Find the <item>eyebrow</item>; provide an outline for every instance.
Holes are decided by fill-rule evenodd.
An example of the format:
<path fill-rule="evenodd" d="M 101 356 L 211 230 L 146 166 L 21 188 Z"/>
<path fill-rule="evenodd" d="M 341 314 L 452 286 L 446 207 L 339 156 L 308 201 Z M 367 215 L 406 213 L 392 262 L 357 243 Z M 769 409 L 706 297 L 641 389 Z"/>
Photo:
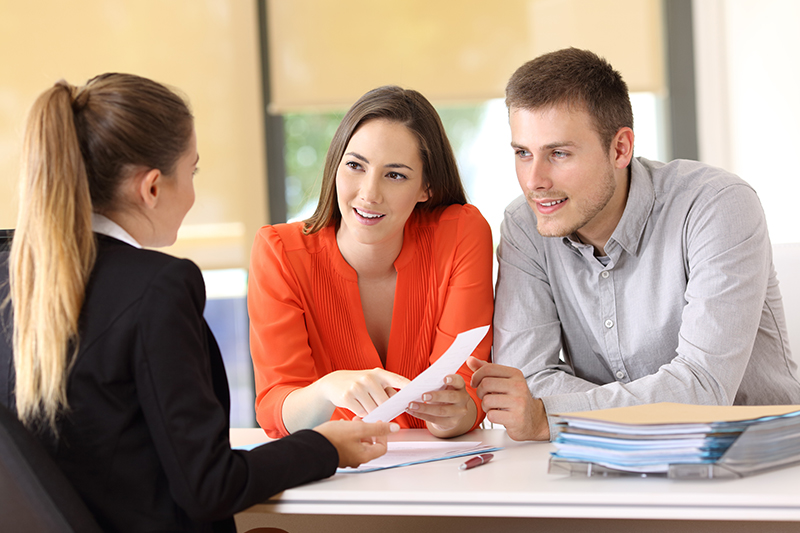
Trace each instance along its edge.
<path fill-rule="evenodd" d="M 561 147 L 568 147 L 578 145 L 572 141 L 556 141 L 539 147 L 539 151 L 544 151 L 553 149 Z M 513 142 L 510 143 L 512 148 L 516 148 L 528 150 L 526 146 Z"/>
<path fill-rule="evenodd" d="M 383 166 L 386 168 L 404 168 L 413 171 L 414 169 L 406 164 L 400 163 L 390 163 Z M 369 160 L 365 157 L 355 152 L 348 152 L 344 155 L 354 157 L 364 162 L 365 163 L 370 164 Z"/>

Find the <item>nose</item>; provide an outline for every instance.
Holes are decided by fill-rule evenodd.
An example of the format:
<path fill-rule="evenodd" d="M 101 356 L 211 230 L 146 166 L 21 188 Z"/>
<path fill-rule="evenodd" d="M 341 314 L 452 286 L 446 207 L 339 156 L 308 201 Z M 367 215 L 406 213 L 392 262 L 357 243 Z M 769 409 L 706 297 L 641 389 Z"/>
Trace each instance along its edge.
<path fill-rule="evenodd" d="M 550 176 L 547 161 L 542 158 L 537 158 L 529 163 L 523 168 L 517 170 L 524 175 L 521 176 L 524 188 L 530 191 L 538 191 L 551 189 L 553 185 Z"/>
<path fill-rule="evenodd" d="M 381 203 L 382 199 L 380 173 L 373 170 L 369 170 L 361 181 L 359 193 L 361 200 L 367 203 L 377 204 Z"/>

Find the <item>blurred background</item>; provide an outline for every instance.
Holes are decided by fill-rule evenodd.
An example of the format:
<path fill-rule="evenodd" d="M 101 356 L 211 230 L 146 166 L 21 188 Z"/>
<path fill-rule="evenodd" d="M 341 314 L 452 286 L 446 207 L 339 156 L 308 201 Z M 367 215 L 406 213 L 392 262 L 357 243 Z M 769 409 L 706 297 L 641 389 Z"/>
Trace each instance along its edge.
<path fill-rule="evenodd" d="M 233 397 L 232 426 L 254 425 L 252 369 L 249 356 L 246 287 L 250 245 L 260 225 L 306 218 L 315 208 L 327 146 L 344 112 L 363 93 L 380 85 L 395 84 L 421 91 L 438 108 L 457 156 L 469 197 L 491 223 L 496 243 L 504 207 L 518 194 L 503 93 L 507 79 L 520 64 L 542 53 L 569 46 L 592 49 L 621 71 L 632 92 L 636 135 L 635 154 L 653 159 L 691 158 L 722 167 L 742 176 L 756 188 L 766 211 L 773 243 L 799 243 L 792 202 L 800 195 L 800 172 L 791 160 L 800 141 L 800 61 L 800 2 L 789 0 L 368 0 L 0 0 L 0 228 L 14 228 L 17 210 L 17 180 L 22 133 L 27 112 L 37 95 L 61 78 L 78 85 L 97 74 L 110 71 L 137 73 L 175 87 L 192 102 L 202 163 L 195 181 L 197 199 L 169 253 L 193 259 L 203 269 L 208 288 L 207 318 L 219 341 L 226 361 Z"/>

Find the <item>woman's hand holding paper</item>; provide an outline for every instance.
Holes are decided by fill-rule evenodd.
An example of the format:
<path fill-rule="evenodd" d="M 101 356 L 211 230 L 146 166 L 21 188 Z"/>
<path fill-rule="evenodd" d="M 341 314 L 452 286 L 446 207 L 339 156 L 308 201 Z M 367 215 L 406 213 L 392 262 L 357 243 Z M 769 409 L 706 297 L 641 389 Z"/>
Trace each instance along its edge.
<path fill-rule="evenodd" d="M 397 390 L 411 382 L 407 378 L 380 368 L 370 370 L 356 371 L 338 371 L 330 373 L 319 379 L 317 383 L 322 396 L 334 406 L 348 409 L 359 417 L 363 417 L 388 399 Z"/>
<path fill-rule="evenodd" d="M 421 401 L 411 402 L 406 411 L 413 416 L 426 421 L 428 428 L 432 434 L 438 437 L 448 437 L 462 434 L 471 428 L 477 415 L 477 409 L 472 399 L 466 391 L 466 384 L 461 375 L 451 374 L 444 377 L 445 389 L 424 393 Z"/>

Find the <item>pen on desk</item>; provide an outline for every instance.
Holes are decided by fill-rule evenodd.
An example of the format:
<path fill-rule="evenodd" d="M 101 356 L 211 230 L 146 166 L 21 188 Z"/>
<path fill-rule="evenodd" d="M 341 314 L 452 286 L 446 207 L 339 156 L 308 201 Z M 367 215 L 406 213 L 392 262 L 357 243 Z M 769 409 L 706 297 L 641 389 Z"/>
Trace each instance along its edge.
<path fill-rule="evenodd" d="M 493 454 L 482 454 L 471 458 L 459 466 L 459 470 L 468 470 L 489 462 L 493 458 Z"/>

